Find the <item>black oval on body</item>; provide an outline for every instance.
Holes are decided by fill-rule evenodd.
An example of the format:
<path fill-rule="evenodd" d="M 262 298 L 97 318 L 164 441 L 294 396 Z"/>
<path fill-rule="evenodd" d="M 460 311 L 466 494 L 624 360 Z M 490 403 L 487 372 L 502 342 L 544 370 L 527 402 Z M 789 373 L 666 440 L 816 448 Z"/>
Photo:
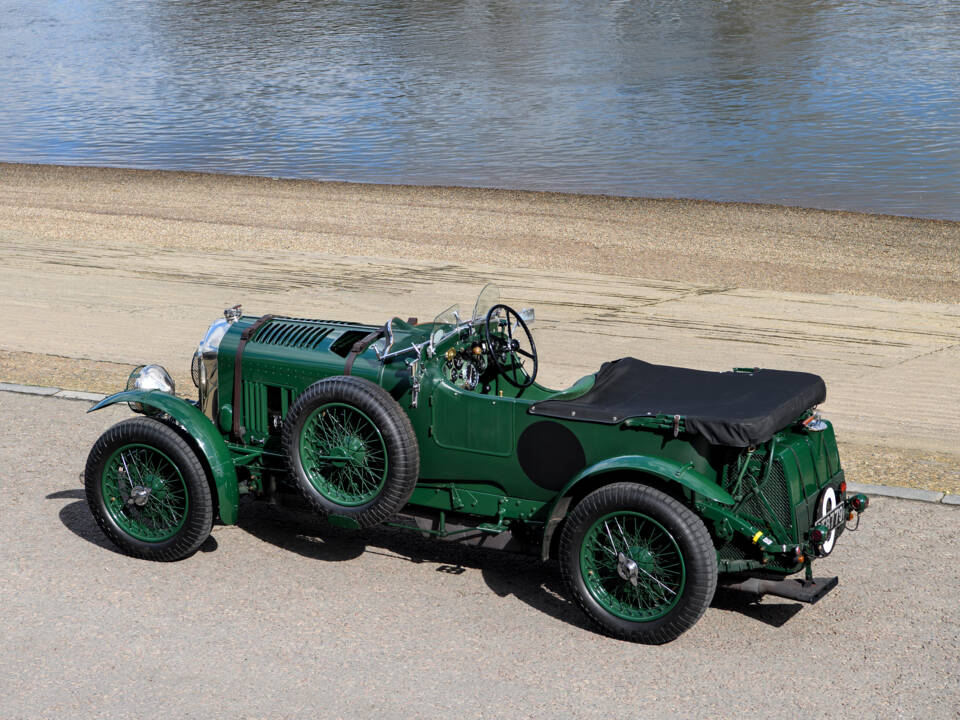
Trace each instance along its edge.
<path fill-rule="evenodd" d="M 532 482 L 547 490 L 560 490 L 572 476 L 586 466 L 585 454 L 581 443 L 572 431 L 558 422 L 550 421 L 541 421 L 531 425 L 523 431 L 518 441 L 517 456 L 522 469 Z"/>

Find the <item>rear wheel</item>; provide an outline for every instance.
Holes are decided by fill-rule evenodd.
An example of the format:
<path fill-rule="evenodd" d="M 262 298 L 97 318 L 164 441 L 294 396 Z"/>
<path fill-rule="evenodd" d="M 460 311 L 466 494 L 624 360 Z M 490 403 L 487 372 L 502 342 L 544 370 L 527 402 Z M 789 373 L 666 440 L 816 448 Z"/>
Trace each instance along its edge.
<path fill-rule="evenodd" d="M 210 534 L 213 521 L 213 506 L 210 489 L 204 469 L 193 450 L 176 431 L 159 421 L 151 418 L 134 418 L 113 426 L 98 439 L 88 457 L 84 474 L 85 490 L 88 504 L 98 524 L 110 540 L 126 553 L 139 558 L 164 561 L 178 560 L 193 554 Z"/>
<path fill-rule="evenodd" d="M 606 632 L 622 639 L 653 644 L 669 642 L 691 627 L 704 613 L 714 595 L 717 579 L 716 555 L 711 539 L 703 523 L 691 510 L 675 499 L 653 488 L 633 483 L 617 483 L 599 489 L 582 500 L 567 519 L 561 539 L 560 552 L 561 572 L 572 595 L 581 608 Z"/>

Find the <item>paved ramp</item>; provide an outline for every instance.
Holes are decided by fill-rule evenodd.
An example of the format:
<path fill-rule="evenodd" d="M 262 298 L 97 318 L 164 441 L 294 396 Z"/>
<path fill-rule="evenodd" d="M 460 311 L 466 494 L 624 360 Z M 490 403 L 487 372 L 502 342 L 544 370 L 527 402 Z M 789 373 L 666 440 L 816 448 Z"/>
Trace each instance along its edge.
<path fill-rule="evenodd" d="M 190 355 L 206 327 L 225 307 L 241 302 L 248 311 L 382 323 L 393 314 L 427 319 L 457 300 L 468 309 L 485 281 L 498 282 L 507 303 L 537 308 L 536 337 L 541 354 L 543 383 L 563 387 L 609 359 L 630 355 L 652 362 L 720 370 L 743 365 L 812 371 L 823 375 L 829 387 L 825 409 L 847 440 L 950 453 L 956 453 L 956 428 L 960 426 L 960 306 L 878 298 L 757 290 L 575 272 L 545 272 L 494 265 L 335 256 L 301 251 L 205 251 L 99 243 L 94 247 L 54 241 L 32 242 L 0 236 L 0 295 L 6 311 L 0 318 L 0 349 L 132 364 L 154 361 L 164 364 L 183 382 L 187 377 Z"/>

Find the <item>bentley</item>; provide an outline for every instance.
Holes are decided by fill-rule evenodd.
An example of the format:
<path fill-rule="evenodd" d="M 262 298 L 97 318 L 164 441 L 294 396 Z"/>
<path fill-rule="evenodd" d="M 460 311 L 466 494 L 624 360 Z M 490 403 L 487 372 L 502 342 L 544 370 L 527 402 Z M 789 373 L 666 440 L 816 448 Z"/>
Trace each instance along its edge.
<path fill-rule="evenodd" d="M 814 578 L 811 564 L 832 552 L 846 526 L 868 506 L 866 496 L 848 494 L 832 425 L 816 409 L 826 398 L 825 382 L 815 374 L 748 367 L 719 372 L 664 366 L 629 357 L 609 362 L 562 390 L 538 384 L 539 355 L 530 329 L 535 313 L 502 304 L 497 288 L 488 284 L 468 313 L 453 305 L 429 322 L 394 317 L 381 326 L 275 315 L 247 315 L 236 305 L 209 326 L 192 359 L 196 400 L 177 397 L 171 376 L 157 364 L 137 367 L 125 390 L 98 402 L 91 411 L 125 401 L 138 416 L 108 428 L 91 449 L 84 470 L 85 497 L 100 529 L 125 553 L 148 560 L 173 561 L 193 555 L 211 532 L 213 523 L 237 524 L 241 495 L 264 500 L 295 491 L 330 525 L 355 529 L 387 525 L 437 538 L 533 554 L 556 562 L 571 598 L 603 631 L 618 638 L 653 644 L 671 641 L 698 622 L 721 584 L 756 598 L 769 594 L 814 603 L 837 585 L 837 578 Z"/>

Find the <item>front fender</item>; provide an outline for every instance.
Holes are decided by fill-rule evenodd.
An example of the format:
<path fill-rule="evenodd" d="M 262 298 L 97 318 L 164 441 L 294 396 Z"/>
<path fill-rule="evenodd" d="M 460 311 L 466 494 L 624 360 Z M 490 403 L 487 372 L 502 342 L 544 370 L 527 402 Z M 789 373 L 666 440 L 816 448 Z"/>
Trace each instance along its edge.
<path fill-rule="evenodd" d="M 102 400 L 87 411 L 92 412 L 120 402 L 136 402 L 156 408 L 168 414 L 185 429 L 198 445 L 210 468 L 217 493 L 221 521 L 225 524 L 235 524 L 237 520 L 239 496 L 237 473 L 231 455 L 221 435 L 210 420 L 193 405 L 173 395 L 153 390 L 129 390 L 112 395 Z"/>
<path fill-rule="evenodd" d="M 718 504 L 732 506 L 736 503 L 729 493 L 707 477 L 693 469 L 689 464 L 682 465 L 674 461 L 650 456 L 629 455 L 609 458 L 587 467 L 572 478 L 563 488 L 551 505 L 547 516 L 542 543 L 541 554 L 544 560 L 548 559 L 553 534 L 556 528 L 567 514 L 574 489 L 583 480 L 614 471 L 627 470 L 652 475 L 667 481 L 677 483 L 698 494 Z"/>

